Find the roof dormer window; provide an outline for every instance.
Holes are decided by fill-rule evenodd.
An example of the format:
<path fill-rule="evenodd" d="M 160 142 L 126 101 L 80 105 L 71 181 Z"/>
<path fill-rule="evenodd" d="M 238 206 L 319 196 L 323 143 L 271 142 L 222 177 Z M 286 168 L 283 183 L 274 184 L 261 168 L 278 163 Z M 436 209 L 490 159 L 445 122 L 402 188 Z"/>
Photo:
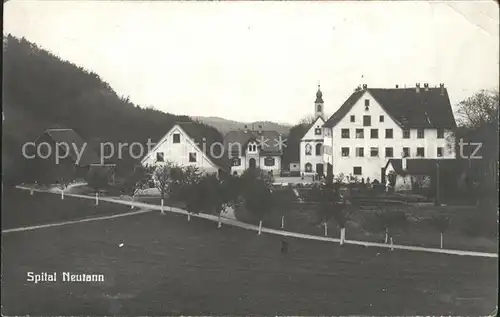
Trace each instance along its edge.
<path fill-rule="evenodd" d="M 247 148 L 247 152 L 249 152 L 253 153 L 257 152 L 257 144 L 254 142 L 250 143 L 249 143 Z"/>

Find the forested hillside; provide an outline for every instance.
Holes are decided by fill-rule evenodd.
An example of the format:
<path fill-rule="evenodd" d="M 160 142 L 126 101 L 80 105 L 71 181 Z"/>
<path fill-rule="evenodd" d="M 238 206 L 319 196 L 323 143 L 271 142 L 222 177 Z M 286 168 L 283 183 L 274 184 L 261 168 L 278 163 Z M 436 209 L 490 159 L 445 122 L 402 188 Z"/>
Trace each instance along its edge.
<path fill-rule="evenodd" d="M 12 175 L 14 168 L 20 169 L 21 146 L 25 142 L 33 141 L 47 128 L 61 127 L 73 129 L 95 147 L 100 142 L 139 142 L 145 144 L 149 138 L 156 143 L 177 121 L 192 122 L 191 118 L 184 116 L 178 116 L 133 104 L 126 98 L 117 95 L 113 89 L 96 74 L 63 60 L 25 40 L 6 35 L 3 42 L 3 96 L 2 105 L 5 118 L 3 122 L 3 173 Z M 206 137 L 208 143 L 212 141 L 222 142 L 222 136 L 216 129 L 205 124 L 194 122 L 195 127 Z M 134 163 L 126 157 L 122 160 L 113 160 L 119 167 Z"/>

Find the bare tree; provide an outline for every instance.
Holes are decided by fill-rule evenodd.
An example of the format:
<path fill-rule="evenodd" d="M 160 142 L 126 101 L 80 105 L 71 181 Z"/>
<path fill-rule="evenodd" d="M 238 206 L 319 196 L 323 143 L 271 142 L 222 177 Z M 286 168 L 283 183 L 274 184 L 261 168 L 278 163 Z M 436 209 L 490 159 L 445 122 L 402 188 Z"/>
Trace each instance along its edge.
<path fill-rule="evenodd" d="M 154 169 L 153 176 L 155 184 L 155 187 L 159 190 L 161 199 L 161 213 L 164 214 L 164 199 L 169 195 L 172 188 L 171 184 L 173 183 L 172 176 L 172 170 L 176 167 L 171 163 L 167 161 L 164 165 L 160 165 Z"/>
<path fill-rule="evenodd" d="M 457 111 L 459 122 L 461 125 L 472 128 L 478 128 L 492 122 L 498 122 L 499 114 L 499 90 L 490 91 L 492 90 L 481 90 L 481 91 L 464 100 L 459 103 Z"/>
<path fill-rule="evenodd" d="M 305 125 L 309 125 L 313 124 L 316 118 L 315 119 L 314 115 L 309 115 L 300 119 L 299 124 Z"/>

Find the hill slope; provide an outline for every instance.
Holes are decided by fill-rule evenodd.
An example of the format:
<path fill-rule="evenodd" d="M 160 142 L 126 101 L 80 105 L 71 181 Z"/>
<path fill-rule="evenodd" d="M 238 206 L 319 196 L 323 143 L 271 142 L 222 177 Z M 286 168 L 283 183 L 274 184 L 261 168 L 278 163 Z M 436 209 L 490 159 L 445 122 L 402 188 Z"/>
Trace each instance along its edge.
<path fill-rule="evenodd" d="M 194 122 L 191 118 L 184 116 L 178 116 L 133 104 L 126 98 L 118 96 L 114 90 L 96 74 L 61 59 L 49 52 L 41 49 L 26 40 L 7 35 L 3 42 L 3 109 L 5 116 L 3 123 L 2 161 L 4 165 L 3 173 L 19 180 L 20 176 L 14 170 L 22 171 L 21 146 L 26 142 L 34 141 L 45 129 L 57 127 L 72 128 L 88 142 L 96 144 L 100 142 L 147 143 L 149 138 L 153 142 L 157 142 L 177 121 Z M 195 122 L 194 127 L 207 138 L 207 143 L 213 141 L 223 142 L 222 135 L 214 128 L 202 123 Z M 116 152 L 114 161 L 120 167 L 126 167 L 136 163 L 125 149 L 122 160 L 118 160 Z"/>
<path fill-rule="evenodd" d="M 252 127 L 256 130 L 260 124 L 264 130 L 271 130 L 276 131 L 284 135 L 288 135 L 291 126 L 268 121 L 246 122 L 242 122 L 231 120 L 226 119 L 218 117 L 206 117 L 198 116 L 192 118 L 195 120 L 207 124 L 214 127 L 219 130 L 222 134 L 226 134 L 228 132 L 233 130 L 244 129 L 245 124 L 250 130 Z"/>

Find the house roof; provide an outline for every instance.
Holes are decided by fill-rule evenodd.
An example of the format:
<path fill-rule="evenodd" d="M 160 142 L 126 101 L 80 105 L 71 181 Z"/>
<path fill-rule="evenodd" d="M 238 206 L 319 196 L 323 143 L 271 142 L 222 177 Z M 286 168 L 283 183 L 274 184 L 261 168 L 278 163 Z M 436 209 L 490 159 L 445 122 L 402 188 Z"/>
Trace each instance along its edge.
<path fill-rule="evenodd" d="M 227 171 L 229 165 L 229 161 L 228 156 L 223 153 L 223 149 L 219 146 L 215 146 L 211 147 L 212 144 L 217 143 L 222 144 L 223 142 L 222 138 L 218 140 L 217 135 L 207 135 L 204 130 L 200 128 L 199 124 L 191 122 L 177 122 L 177 125 L 181 127 L 190 138 L 195 142 L 199 149 L 203 151 L 206 156 L 216 165 L 220 168 Z"/>
<path fill-rule="evenodd" d="M 344 103 L 327 121 L 324 126 L 332 128 L 350 111 L 353 106 L 366 92 L 370 93 L 373 97 L 398 124 L 403 128 L 456 128 L 456 123 L 453 114 L 447 90 L 443 87 L 443 94 L 441 94 L 441 88 L 428 88 L 427 92 L 424 88 L 420 88 L 418 93 L 415 88 L 396 88 L 392 89 L 378 88 L 370 88 L 354 92 Z"/>
<path fill-rule="evenodd" d="M 74 130 L 70 129 L 48 129 L 43 133 L 47 135 L 57 143 L 64 143 L 68 145 L 69 149 L 69 153 L 72 158 L 75 162 L 78 158 L 78 154 L 75 150 L 75 148 L 79 151 L 83 150 L 80 161 L 78 163 L 79 166 L 88 166 L 92 164 L 100 164 L 101 162 L 99 155 L 94 151 L 90 147 L 87 142 L 85 142 L 81 136 L 77 134 Z M 85 145 L 85 148 L 82 147 Z"/>
<path fill-rule="evenodd" d="M 237 155 L 239 150 L 238 146 L 234 146 L 236 144 L 240 145 L 242 150 L 246 152 L 246 147 L 249 142 L 253 140 L 257 142 L 260 148 L 260 153 L 263 155 L 281 155 L 283 152 L 283 147 L 280 147 L 278 140 L 280 140 L 280 135 L 277 131 L 265 130 L 261 131 L 241 130 L 234 130 L 227 133 L 224 139 L 224 145 L 226 150 L 231 151 L 232 155 Z M 230 150 L 229 148 L 229 144 L 233 144 Z M 262 139 L 265 142 L 261 142 Z"/>
<path fill-rule="evenodd" d="M 461 163 L 459 160 L 451 159 L 407 159 L 407 166 L 406 170 L 403 170 L 402 165 L 402 159 L 390 159 L 387 163 L 385 167 L 386 168 L 391 165 L 397 174 L 402 175 L 432 175 L 435 173 L 438 163 L 441 170 L 454 170 L 458 168 Z"/>

